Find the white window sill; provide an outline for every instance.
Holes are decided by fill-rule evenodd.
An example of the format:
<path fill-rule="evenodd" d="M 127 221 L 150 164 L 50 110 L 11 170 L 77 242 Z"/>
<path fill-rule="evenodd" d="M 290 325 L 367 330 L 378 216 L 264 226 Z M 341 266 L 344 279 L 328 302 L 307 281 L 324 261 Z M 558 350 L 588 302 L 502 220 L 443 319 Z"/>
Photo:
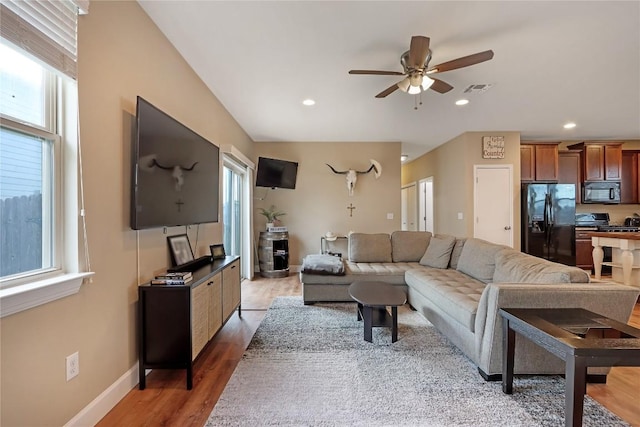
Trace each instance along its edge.
<path fill-rule="evenodd" d="M 75 294 L 79 291 L 84 279 L 93 275 L 93 272 L 84 272 L 82 273 L 76 273 L 66 274 L 47 279 L 5 289 L 0 291 L 0 318 L 4 317 Z"/>

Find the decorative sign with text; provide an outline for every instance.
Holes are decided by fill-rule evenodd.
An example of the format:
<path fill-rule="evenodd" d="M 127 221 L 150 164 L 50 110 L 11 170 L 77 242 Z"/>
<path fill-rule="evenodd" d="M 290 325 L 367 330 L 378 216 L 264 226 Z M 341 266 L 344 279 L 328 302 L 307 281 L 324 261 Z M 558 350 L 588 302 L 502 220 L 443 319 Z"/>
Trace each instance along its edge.
<path fill-rule="evenodd" d="M 483 139 L 482 156 L 486 159 L 504 159 L 505 155 L 505 145 L 503 136 L 484 136 Z"/>

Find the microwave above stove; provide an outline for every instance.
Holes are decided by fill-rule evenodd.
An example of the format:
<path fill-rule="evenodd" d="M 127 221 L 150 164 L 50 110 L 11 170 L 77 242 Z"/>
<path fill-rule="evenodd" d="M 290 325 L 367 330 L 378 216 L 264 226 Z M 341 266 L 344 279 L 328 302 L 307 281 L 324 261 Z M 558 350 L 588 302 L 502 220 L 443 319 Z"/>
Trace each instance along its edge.
<path fill-rule="evenodd" d="M 583 185 L 583 192 L 582 203 L 620 204 L 621 189 L 620 191 L 620 182 L 615 182 L 599 181 L 597 182 L 585 182 Z"/>

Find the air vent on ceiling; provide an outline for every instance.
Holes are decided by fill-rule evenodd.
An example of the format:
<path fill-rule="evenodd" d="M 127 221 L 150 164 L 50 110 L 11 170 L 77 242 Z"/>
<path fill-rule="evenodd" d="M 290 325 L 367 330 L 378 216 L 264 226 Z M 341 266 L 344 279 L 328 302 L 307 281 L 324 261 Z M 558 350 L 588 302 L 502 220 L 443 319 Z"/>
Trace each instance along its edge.
<path fill-rule="evenodd" d="M 469 86 L 464 90 L 464 93 L 481 93 L 485 92 L 494 85 L 490 84 L 473 84 Z"/>

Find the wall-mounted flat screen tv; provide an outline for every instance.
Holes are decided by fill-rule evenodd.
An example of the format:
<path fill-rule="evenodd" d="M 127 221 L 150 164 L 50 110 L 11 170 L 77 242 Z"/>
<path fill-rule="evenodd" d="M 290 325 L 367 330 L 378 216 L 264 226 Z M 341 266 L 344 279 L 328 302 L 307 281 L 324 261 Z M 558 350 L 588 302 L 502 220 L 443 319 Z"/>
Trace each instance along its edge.
<path fill-rule="evenodd" d="M 142 98 L 138 96 L 136 112 L 137 128 L 132 150 L 131 229 L 139 229 L 217 222 L 219 217 L 219 148 L 207 140 Z"/>
<path fill-rule="evenodd" d="M 298 164 L 297 162 L 261 157 L 259 157 L 256 175 L 256 186 L 261 187 L 295 189 L 296 183 Z"/>

